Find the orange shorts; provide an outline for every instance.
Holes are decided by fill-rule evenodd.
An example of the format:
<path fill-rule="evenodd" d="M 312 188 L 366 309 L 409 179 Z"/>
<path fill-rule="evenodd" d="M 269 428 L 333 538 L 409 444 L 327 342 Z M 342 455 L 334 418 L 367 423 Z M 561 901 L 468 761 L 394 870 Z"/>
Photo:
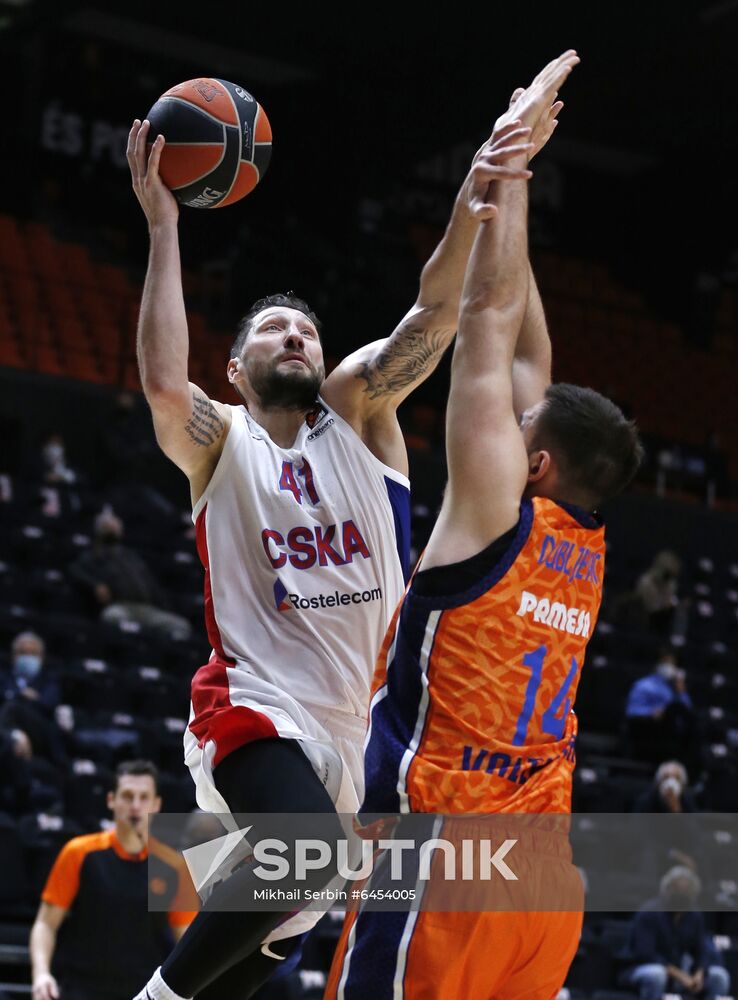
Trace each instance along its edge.
<path fill-rule="evenodd" d="M 519 881 L 501 884 L 492 903 L 488 890 L 472 897 L 457 883 L 466 911 L 441 913 L 442 905 L 413 912 L 378 912 L 365 909 L 347 914 L 323 1000 L 468 1000 L 553 1000 L 563 985 L 578 946 L 583 918 L 584 891 L 580 875 L 570 860 L 568 839 L 536 835 L 533 842 L 540 849 L 509 855 Z M 427 886 L 422 896 L 423 902 L 453 900 L 442 888 Z M 558 911 L 537 908 L 542 904 L 567 906 Z"/>
<path fill-rule="evenodd" d="M 408 913 L 369 912 L 348 914 L 334 958 L 324 1000 L 391 1000 L 399 995 L 405 1000 L 553 1000 L 563 985 L 578 946 L 582 923 L 582 912 L 548 912 L 440 913 L 430 912 Z"/>

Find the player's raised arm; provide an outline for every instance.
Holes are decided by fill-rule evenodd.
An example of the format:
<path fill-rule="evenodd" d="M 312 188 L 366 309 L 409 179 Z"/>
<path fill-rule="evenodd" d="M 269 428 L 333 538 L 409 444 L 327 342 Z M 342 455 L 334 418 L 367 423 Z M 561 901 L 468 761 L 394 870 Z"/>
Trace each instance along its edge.
<path fill-rule="evenodd" d="M 516 415 L 520 416 L 526 410 L 542 400 L 551 380 L 551 344 L 543 306 L 532 269 L 529 264 L 529 279 L 527 303 L 515 348 L 513 367 L 513 404 Z M 554 100 L 550 108 L 533 124 L 530 138 L 531 148 L 528 159 L 529 163 L 549 141 L 558 124 L 558 117 L 564 105 L 562 101 Z M 521 99 L 526 103 L 526 88 L 516 88 L 512 95 L 509 108 L 498 120 L 497 127 L 517 117 L 516 105 Z M 538 81 L 537 77 L 530 86 L 536 88 Z"/>
<path fill-rule="evenodd" d="M 527 304 L 516 345 L 513 366 L 513 407 L 518 418 L 524 411 L 542 400 L 546 389 L 551 384 L 551 368 L 552 360 L 551 343 L 543 306 L 533 271 L 529 264 L 529 278 Z M 534 127 L 531 136 L 532 148 L 529 161 L 545 146 L 558 125 L 558 116 L 563 107 L 563 102 L 556 100 L 546 114 L 542 115 Z M 515 115 L 515 106 L 525 93 L 525 88 L 517 88 L 513 93 L 508 114 Z"/>
<path fill-rule="evenodd" d="M 499 141 L 499 131 L 481 146 L 456 197 L 449 223 L 441 241 L 422 271 L 417 299 L 390 336 L 365 346 L 345 359 L 326 381 L 323 392 L 327 399 L 356 426 L 392 419 L 399 404 L 434 371 L 447 347 L 451 344 L 457 328 L 460 297 L 469 256 L 485 205 L 484 196 L 491 183 L 499 179 L 525 175 L 525 170 L 511 170 L 493 144 Z"/>
<path fill-rule="evenodd" d="M 346 358 L 328 379 L 323 391 L 327 399 L 361 432 L 368 430 L 369 444 L 396 425 L 394 414 L 400 403 L 433 372 L 456 333 L 462 287 L 471 249 L 481 220 L 488 207 L 488 192 L 493 181 L 516 176 L 493 149 L 494 142 L 499 142 L 500 130 L 514 120 L 513 105 L 525 91 L 520 87 L 512 96 L 510 108 L 498 121 L 492 135 L 478 150 L 456 198 L 449 223 L 441 241 L 422 271 L 417 300 L 389 338 L 372 343 Z M 516 396 L 526 407 L 535 393 L 542 394 L 550 378 L 550 345 L 540 300 L 533 285 L 530 304 L 523 321 L 520 340 L 520 365 L 516 356 L 515 377 Z M 532 133 L 529 159 L 543 148 L 555 130 L 562 103 L 556 101 L 536 123 Z"/>
<path fill-rule="evenodd" d="M 214 401 L 188 379 L 188 329 L 182 288 L 178 233 L 178 208 L 176 200 L 159 176 L 158 168 L 164 141 L 162 137 L 155 138 L 151 151 L 147 156 L 148 123 L 135 120 L 129 136 L 127 154 L 134 190 L 148 221 L 150 241 L 149 263 L 143 292 L 138 328 L 137 351 L 142 386 L 153 415 L 157 439 L 162 449 L 172 461 L 190 477 L 194 493 L 200 478 L 208 478 L 222 449 L 230 417 L 229 409 Z"/>
<path fill-rule="evenodd" d="M 475 554 L 518 522 L 520 500 L 529 475 L 528 459 L 513 403 L 513 366 L 520 329 L 527 309 L 530 278 L 527 243 L 527 180 L 498 181 L 490 193 L 491 201 L 476 236 L 464 282 L 458 334 L 453 357 L 451 387 L 447 412 L 447 446 L 449 481 L 441 512 L 423 560 L 423 568 L 456 561 Z M 579 58 L 569 51 L 548 65 L 515 104 L 515 115 L 523 125 L 533 129 Z M 507 161 L 509 167 L 525 168 L 530 150 L 529 146 Z"/>

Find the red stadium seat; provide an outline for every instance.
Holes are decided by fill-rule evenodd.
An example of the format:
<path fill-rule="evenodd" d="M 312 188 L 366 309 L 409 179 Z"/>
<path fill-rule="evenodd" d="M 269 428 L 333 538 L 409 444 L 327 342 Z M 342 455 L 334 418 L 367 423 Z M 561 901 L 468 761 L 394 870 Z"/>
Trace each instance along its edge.
<path fill-rule="evenodd" d="M 59 354 L 55 347 L 47 344 L 39 344 L 31 353 L 31 366 L 36 370 L 47 374 L 58 375 L 63 375 L 68 374 L 62 364 Z"/>
<path fill-rule="evenodd" d="M 25 355 L 19 342 L 15 339 L 4 336 L 0 336 L 0 365 L 19 368 L 23 368 L 27 367 L 27 363 Z M 2 324 L 0 321 L 0 334 L 2 334 Z"/>

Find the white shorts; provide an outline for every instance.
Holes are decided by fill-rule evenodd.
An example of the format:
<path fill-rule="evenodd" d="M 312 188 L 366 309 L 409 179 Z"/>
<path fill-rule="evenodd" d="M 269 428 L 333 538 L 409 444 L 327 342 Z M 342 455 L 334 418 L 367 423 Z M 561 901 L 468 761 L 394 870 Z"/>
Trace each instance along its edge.
<path fill-rule="evenodd" d="M 301 705 L 285 692 L 240 666 L 233 666 L 214 655 L 206 665 L 196 672 L 192 684 L 192 699 L 189 723 L 184 735 L 185 762 L 195 782 L 197 804 L 204 810 L 220 814 L 229 814 L 229 807 L 216 788 L 212 773 L 218 763 L 237 748 L 255 740 L 272 737 L 294 739 L 302 742 L 306 753 L 333 799 L 337 812 L 354 814 L 360 806 L 364 791 L 363 748 L 368 720 L 343 712 L 336 712 L 321 706 Z M 265 942 L 274 941 L 304 933 L 315 925 L 324 913 L 311 910 L 296 914 L 269 934 Z"/>

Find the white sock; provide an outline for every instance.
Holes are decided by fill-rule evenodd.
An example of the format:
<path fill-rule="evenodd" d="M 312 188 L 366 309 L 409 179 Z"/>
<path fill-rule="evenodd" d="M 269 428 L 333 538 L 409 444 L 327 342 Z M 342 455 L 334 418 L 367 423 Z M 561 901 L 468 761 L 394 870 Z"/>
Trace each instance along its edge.
<path fill-rule="evenodd" d="M 192 1000 L 192 998 L 185 998 L 176 993 L 166 984 L 161 975 L 161 966 L 155 972 L 144 990 L 139 996 L 143 1000 Z"/>

